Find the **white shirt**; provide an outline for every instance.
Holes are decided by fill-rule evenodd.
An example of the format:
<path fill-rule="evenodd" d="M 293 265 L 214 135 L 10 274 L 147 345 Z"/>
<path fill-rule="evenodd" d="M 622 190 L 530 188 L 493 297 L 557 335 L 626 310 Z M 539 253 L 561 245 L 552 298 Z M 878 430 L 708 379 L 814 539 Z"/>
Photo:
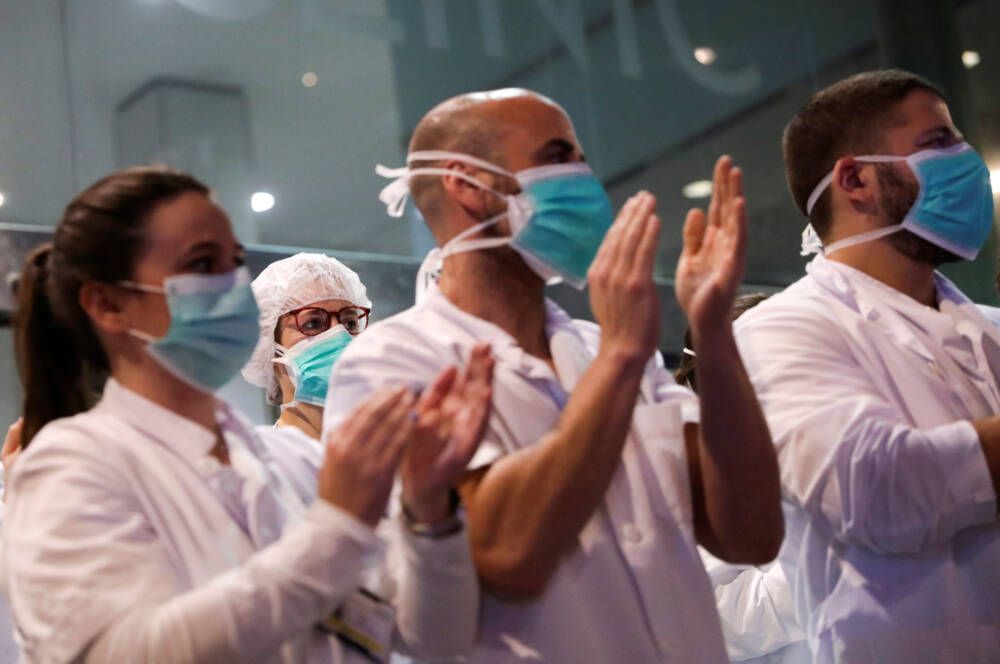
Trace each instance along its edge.
<path fill-rule="evenodd" d="M 703 549 L 699 550 L 712 583 L 729 657 L 732 662 L 751 662 L 755 664 L 807 664 L 813 660 L 805 640 L 804 630 L 797 623 L 794 612 L 791 589 L 784 570 L 777 561 L 764 566 L 738 565 L 724 562 Z"/>
<path fill-rule="evenodd" d="M 413 630 L 433 622 L 432 617 L 452 620 L 453 638 L 437 647 L 470 642 L 475 624 L 458 613 L 473 611 L 478 597 L 466 538 L 419 542 L 402 534 L 391 543 L 402 569 L 381 562 L 386 544 L 370 528 L 323 500 L 314 500 L 318 443 L 308 452 L 309 438 L 275 430 L 255 432 L 239 414 L 220 401 L 216 416 L 230 454 L 231 466 L 224 466 L 209 455 L 216 442 L 212 432 L 151 402 L 111 380 L 100 403 L 89 412 L 48 424 L 19 458 L 13 472 L 4 527 L 4 559 L 13 616 L 27 660 L 40 663 L 75 661 L 89 646 L 87 661 L 242 662 L 345 662 L 366 660 L 314 626 L 358 587 L 364 575 L 393 577 L 382 585 L 398 604 L 397 628 L 405 641 L 419 647 L 425 635 Z M 428 598 L 455 600 L 441 608 L 420 601 Z M 430 586 L 422 598 L 421 584 Z"/>
<path fill-rule="evenodd" d="M 0 664 L 13 664 L 18 660 L 19 650 L 14 637 L 9 608 L 7 600 L 4 579 L 0 577 L 0 615 Z M 0 463 L 0 500 L 3 495 L 3 465 Z M 2 526 L 5 504 L 0 501 L 0 524 Z M 0 561 L 2 561 L 2 554 L 0 554 Z"/>
<path fill-rule="evenodd" d="M 997 389 L 1000 364 L 1000 333 L 944 276 L 936 276 L 939 310 L 926 307 L 857 270 L 819 256 L 810 263 L 807 276 L 742 316 L 735 324 L 738 345 L 766 415 L 778 451 L 786 513 L 786 539 L 779 557 L 791 574 L 797 614 L 819 662 L 1000 662 L 1000 543 L 996 497 L 972 419 L 1000 412 Z"/>
<path fill-rule="evenodd" d="M 483 596 L 478 641 L 472 660 L 478 663 L 537 661 L 576 663 L 725 662 L 721 633 L 708 580 L 695 548 L 687 464 L 682 433 L 683 421 L 697 415 L 697 401 L 690 391 L 675 385 L 663 367 L 651 362 L 621 461 L 602 506 L 581 530 L 578 548 L 561 563 L 539 600 L 511 604 L 488 595 Z M 558 306 L 548 301 L 546 330 L 558 375 L 543 361 L 527 354 L 499 327 L 461 311 L 433 288 L 419 305 L 375 325 L 349 345 L 334 367 L 325 412 L 324 430 L 329 430 L 377 388 L 398 383 L 424 388 L 447 366 L 464 364 L 474 344 L 489 341 L 495 359 L 493 409 L 485 439 L 470 467 L 478 468 L 535 443 L 556 425 L 575 383 L 596 354 L 600 330 L 593 324 L 572 320 Z"/>

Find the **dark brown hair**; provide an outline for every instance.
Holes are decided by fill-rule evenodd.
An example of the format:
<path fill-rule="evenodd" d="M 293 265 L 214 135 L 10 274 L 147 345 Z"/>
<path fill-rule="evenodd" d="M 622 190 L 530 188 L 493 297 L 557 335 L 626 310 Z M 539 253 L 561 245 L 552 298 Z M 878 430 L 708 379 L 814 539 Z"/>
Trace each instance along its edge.
<path fill-rule="evenodd" d="M 895 112 L 900 102 L 914 90 L 924 90 L 943 98 L 942 92 L 930 82 L 914 74 L 900 70 L 878 70 L 855 75 L 817 92 L 786 126 L 783 137 L 783 151 L 788 187 L 800 211 L 805 215 L 808 199 L 814 188 L 833 168 L 837 160 L 845 155 L 877 152 L 881 147 L 881 135 L 895 119 Z M 813 227 L 822 239 L 826 239 L 831 223 L 830 197 L 828 191 L 819 197 L 809 217 Z"/>
<path fill-rule="evenodd" d="M 35 249 L 26 259 L 18 289 L 18 304 L 15 320 L 15 349 L 20 379 L 24 390 L 22 447 L 26 447 L 43 426 L 56 419 L 89 410 L 109 370 L 108 358 L 78 298 L 82 284 L 92 281 L 114 283 L 130 279 L 145 239 L 146 221 L 157 206 L 185 192 L 210 193 L 207 187 L 188 174 L 161 167 L 136 167 L 112 173 L 83 191 L 68 205 L 50 243 Z"/>

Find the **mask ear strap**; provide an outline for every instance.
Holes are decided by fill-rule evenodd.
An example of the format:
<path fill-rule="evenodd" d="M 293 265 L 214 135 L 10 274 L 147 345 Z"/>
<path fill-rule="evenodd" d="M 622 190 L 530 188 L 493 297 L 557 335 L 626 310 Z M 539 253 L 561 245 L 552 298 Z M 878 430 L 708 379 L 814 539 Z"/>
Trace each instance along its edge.
<path fill-rule="evenodd" d="M 141 292 L 161 295 L 165 295 L 166 292 L 164 288 L 125 280 L 117 282 L 118 286 Z"/>
<path fill-rule="evenodd" d="M 379 200 L 387 206 L 387 212 L 391 217 L 398 218 L 402 216 L 410 190 L 410 182 L 414 175 L 448 175 L 460 178 L 472 185 L 491 192 L 501 197 L 506 195 L 480 182 L 470 175 L 457 170 L 431 166 L 412 168 L 408 166 L 392 168 L 377 163 L 375 171 L 378 176 L 394 180 L 380 191 Z M 438 161 L 447 160 L 458 161 L 497 174 L 517 179 L 512 173 L 489 162 L 470 155 L 446 151 L 427 150 L 410 153 L 407 158 L 407 164 L 419 161 Z"/>
<path fill-rule="evenodd" d="M 833 243 L 828 246 L 824 247 L 823 252 L 827 256 L 841 249 L 879 239 L 904 229 L 903 223 L 876 229 L 851 236 Z"/>
<path fill-rule="evenodd" d="M 831 185 L 834 175 L 834 171 L 832 169 L 816 186 L 811 193 L 806 204 L 806 216 L 810 215 L 818 199 L 826 189 Z M 863 155 L 854 157 L 855 161 L 870 163 L 888 163 L 893 162 L 906 161 L 907 157 L 903 156 L 889 155 Z"/>
<path fill-rule="evenodd" d="M 508 213 L 504 211 L 484 221 L 470 227 L 459 233 L 441 247 L 440 256 L 442 260 L 447 257 L 458 253 L 506 245 L 511 241 L 511 237 L 465 239 L 479 232 L 498 223 Z"/>

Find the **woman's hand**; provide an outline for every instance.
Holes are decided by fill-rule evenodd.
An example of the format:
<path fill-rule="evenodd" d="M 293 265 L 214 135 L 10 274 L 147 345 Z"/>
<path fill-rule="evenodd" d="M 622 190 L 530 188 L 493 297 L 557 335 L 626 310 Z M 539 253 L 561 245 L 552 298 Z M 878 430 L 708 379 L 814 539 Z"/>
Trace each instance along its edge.
<path fill-rule="evenodd" d="M 319 473 L 318 496 L 344 510 L 374 528 L 384 514 L 394 481 L 396 471 L 412 438 L 416 425 L 416 398 L 408 388 L 401 387 L 382 389 L 356 409 L 342 424 L 327 435 L 325 459 Z"/>
<path fill-rule="evenodd" d="M 403 502 L 410 516 L 418 522 L 432 524 L 443 520 L 450 515 L 450 492 L 459 482 L 483 438 L 491 409 L 493 361 L 488 343 L 474 346 L 464 372 L 460 374 L 455 367 L 446 368 L 423 394 L 417 407 L 418 419 L 413 442 L 406 451 L 401 473 L 403 489 Z"/>

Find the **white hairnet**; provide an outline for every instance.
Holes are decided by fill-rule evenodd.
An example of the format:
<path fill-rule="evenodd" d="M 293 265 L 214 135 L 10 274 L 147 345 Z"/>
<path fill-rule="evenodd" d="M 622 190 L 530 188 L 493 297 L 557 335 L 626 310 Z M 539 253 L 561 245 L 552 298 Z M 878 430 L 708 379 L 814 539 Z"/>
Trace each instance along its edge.
<path fill-rule="evenodd" d="M 345 300 L 355 305 L 370 308 L 371 303 L 366 294 L 366 288 L 356 273 L 338 260 L 323 254 L 301 253 L 271 263 L 251 282 L 260 312 L 260 334 L 257 345 L 250 359 L 241 371 L 248 383 L 267 389 L 268 399 L 275 403 L 280 400 L 272 362 L 275 355 L 275 330 L 279 317 L 291 311 L 324 300 Z"/>

